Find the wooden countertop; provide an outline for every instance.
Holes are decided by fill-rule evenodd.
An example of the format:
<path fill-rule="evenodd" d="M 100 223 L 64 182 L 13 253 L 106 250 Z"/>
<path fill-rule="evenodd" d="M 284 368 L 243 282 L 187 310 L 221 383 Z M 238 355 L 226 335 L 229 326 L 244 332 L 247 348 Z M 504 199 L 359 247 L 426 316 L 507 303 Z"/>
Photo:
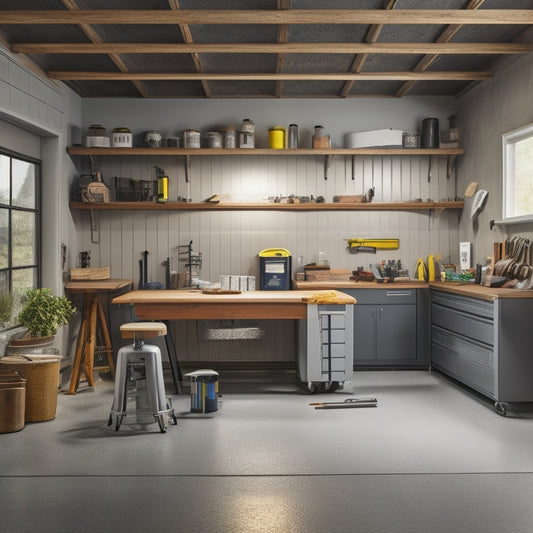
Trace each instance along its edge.
<path fill-rule="evenodd" d="M 119 289 L 133 285 L 133 280 L 129 279 L 108 279 L 106 280 L 90 280 L 70 281 L 65 284 L 65 290 L 72 293 L 97 292 L 110 292 L 119 290 Z"/>
<path fill-rule="evenodd" d="M 411 280 L 412 281 L 407 281 L 388 283 L 383 283 L 359 281 L 313 281 L 293 282 L 295 289 L 302 290 L 331 290 L 336 289 L 340 290 L 345 289 L 407 289 L 405 288 L 413 289 L 428 288 L 429 284 L 423 281 Z"/>
<path fill-rule="evenodd" d="M 452 282 L 431 282 L 429 285 L 431 289 L 467 296 L 475 297 L 486 300 L 507 299 L 522 299 L 533 298 L 533 290 L 523 290 L 507 288 L 499 288 L 487 287 L 470 283 Z"/>
<path fill-rule="evenodd" d="M 492 288 L 464 282 L 423 282 L 415 280 L 405 282 L 396 282 L 384 284 L 379 284 L 375 282 L 337 281 L 332 281 L 294 282 L 294 287 L 299 290 L 304 289 L 310 290 L 315 289 L 330 290 L 335 289 L 339 290 L 346 289 L 416 289 L 429 288 L 446 292 L 469 296 L 491 301 L 496 299 L 533 298 L 533 290 L 522 290 L 506 288 Z"/>
<path fill-rule="evenodd" d="M 115 297 L 111 302 L 115 304 L 129 304 L 134 305 L 137 316 L 144 320 L 217 319 L 303 319 L 307 318 L 308 304 L 303 300 L 321 294 L 322 291 L 245 291 L 238 294 L 206 294 L 199 290 L 137 290 Z M 336 290 L 335 304 L 346 305 L 355 304 L 356 300 L 352 297 Z"/>
<path fill-rule="evenodd" d="M 321 292 L 317 290 L 297 291 L 244 291 L 239 294 L 206 294 L 199 290 L 135 290 L 113 298 L 112 303 L 117 304 L 216 304 L 254 303 L 265 304 L 271 303 L 276 304 L 296 304 L 302 303 L 302 298 L 309 298 Z M 333 291 L 337 294 L 336 304 L 356 304 L 356 299 L 340 291 Z"/>

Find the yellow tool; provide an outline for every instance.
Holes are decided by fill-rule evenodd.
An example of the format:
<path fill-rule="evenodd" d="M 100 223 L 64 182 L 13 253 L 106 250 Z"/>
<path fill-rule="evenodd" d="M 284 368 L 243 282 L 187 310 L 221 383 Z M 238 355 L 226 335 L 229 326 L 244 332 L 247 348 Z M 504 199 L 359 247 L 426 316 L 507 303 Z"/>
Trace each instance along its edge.
<path fill-rule="evenodd" d="M 427 262 L 428 270 L 428 281 L 435 281 L 435 260 L 434 255 L 429 254 L 428 259 L 428 264 Z"/>
<path fill-rule="evenodd" d="M 370 239 L 358 238 L 356 239 L 346 239 L 348 243 L 350 248 L 355 248 L 361 246 L 373 247 L 377 249 L 399 249 L 399 239 Z"/>
<path fill-rule="evenodd" d="M 426 266 L 423 259 L 422 258 L 418 258 L 415 269 L 416 273 L 416 279 L 420 280 L 421 281 L 425 281 L 427 276 L 427 271 Z"/>

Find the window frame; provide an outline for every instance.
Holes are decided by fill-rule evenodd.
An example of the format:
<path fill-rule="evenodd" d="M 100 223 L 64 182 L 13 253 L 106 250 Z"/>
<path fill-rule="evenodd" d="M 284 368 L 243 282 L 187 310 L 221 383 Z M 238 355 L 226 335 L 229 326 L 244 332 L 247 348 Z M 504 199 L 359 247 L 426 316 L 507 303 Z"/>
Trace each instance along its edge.
<path fill-rule="evenodd" d="M 42 162 L 41 160 L 0 146 L 0 155 L 8 157 L 10 160 L 9 166 L 10 192 L 9 204 L 0 204 L 0 210 L 7 210 L 8 214 L 8 224 L 11 229 L 12 212 L 24 212 L 35 213 L 35 238 L 37 241 L 35 244 L 35 263 L 21 266 L 13 266 L 12 250 L 13 244 L 12 239 L 13 235 L 10 229 L 8 239 L 8 263 L 7 268 L 1 268 L 0 273 L 7 273 L 7 283 L 9 291 L 12 293 L 13 289 L 13 272 L 19 270 L 24 270 L 30 268 L 35 268 L 34 282 L 35 288 L 40 287 L 42 280 L 42 170 Z M 13 190 L 12 184 L 13 174 L 13 159 L 34 165 L 35 169 L 35 206 L 30 208 L 26 207 L 13 205 L 13 200 L 12 196 Z"/>
<path fill-rule="evenodd" d="M 515 216 L 511 214 L 512 206 L 514 199 L 514 178 L 515 156 L 515 146 L 517 142 L 527 139 L 533 138 L 533 122 L 517 129 L 502 135 L 502 157 L 503 161 L 502 178 L 502 222 L 507 223 L 524 223 L 533 222 L 533 211 L 531 214 Z"/>

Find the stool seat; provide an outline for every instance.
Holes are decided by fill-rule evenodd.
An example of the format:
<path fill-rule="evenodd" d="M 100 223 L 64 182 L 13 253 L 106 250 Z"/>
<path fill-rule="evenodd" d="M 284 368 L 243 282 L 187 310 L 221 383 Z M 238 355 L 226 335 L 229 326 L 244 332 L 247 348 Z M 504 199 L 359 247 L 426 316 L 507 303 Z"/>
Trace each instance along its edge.
<path fill-rule="evenodd" d="M 167 328 L 164 323 L 156 322 L 133 322 L 120 325 L 121 337 L 125 339 L 144 338 L 151 338 L 167 335 Z"/>

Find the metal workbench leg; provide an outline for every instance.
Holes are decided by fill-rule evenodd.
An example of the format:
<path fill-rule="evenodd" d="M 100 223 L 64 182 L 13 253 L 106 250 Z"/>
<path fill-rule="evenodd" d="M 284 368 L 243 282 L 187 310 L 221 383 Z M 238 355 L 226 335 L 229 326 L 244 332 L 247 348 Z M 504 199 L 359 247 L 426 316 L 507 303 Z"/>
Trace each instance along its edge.
<path fill-rule="evenodd" d="M 172 373 L 174 385 L 175 385 L 176 394 L 180 394 L 180 388 L 179 383 L 183 379 L 181 371 L 177 357 L 175 346 L 171 333 L 169 321 L 167 320 L 162 322 L 167 326 L 167 333 L 164 338 L 165 340 L 167 351 Z"/>

